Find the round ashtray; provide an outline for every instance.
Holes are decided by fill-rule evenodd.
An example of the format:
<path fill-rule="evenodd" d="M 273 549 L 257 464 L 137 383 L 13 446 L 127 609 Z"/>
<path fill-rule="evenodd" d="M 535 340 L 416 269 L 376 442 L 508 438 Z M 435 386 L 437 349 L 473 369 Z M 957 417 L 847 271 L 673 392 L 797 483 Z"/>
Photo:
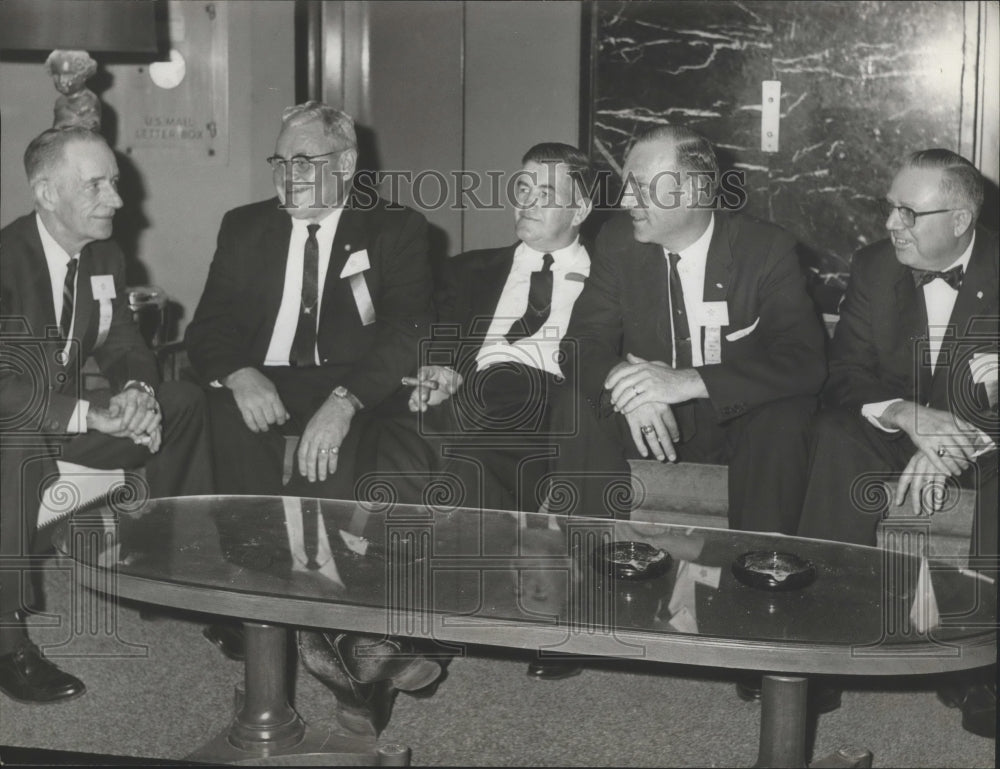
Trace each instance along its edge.
<path fill-rule="evenodd" d="M 595 564 L 600 568 L 607 568 L 612 576 L 617 579 L 633 580 L 649 578 L 661 575 L 668 571 L 672 563 L 671 556 L 665 551 L 643 542 L 631 541 L 619 541 L 606 544 L 597 553 Z"/>
<path fill-rule="evenodd" d="M 813 563 L 791 553 L 772 551 L 754 551 L 742 554 L 733 562 L 732 571 L 738 580 L 751 587 L 774 591 L 799 589 L 808 585 L 815 579 L 817 571 Z"/>

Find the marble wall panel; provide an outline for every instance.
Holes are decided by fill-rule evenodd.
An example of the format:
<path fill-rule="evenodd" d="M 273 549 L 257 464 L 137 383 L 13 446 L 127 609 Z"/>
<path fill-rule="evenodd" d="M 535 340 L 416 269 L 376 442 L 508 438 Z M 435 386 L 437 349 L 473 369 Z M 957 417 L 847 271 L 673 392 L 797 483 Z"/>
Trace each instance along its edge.
<path fill-rule="evenodd" d="M 749 195 L 747 212 L 775 221 L 796 234 L 804 244 L 814 292 L 825 312 L 835 311 L 854 250 L 886 234 L 874 202 L 885 193 L 900 158 L 913 149 L 937 146 L 958 150 L 962 101 L 964 5 L 946 2 L 817 1 L 811 2 L 674 2 L 667 0 L 652 3 L 596 2 L 595 76 L 592 115 L 592 151 L 604 164 L 617 171 L 634 136 L 651 125 L 666 122 L 686 124 L 715 142 L 722 166 L 745 170 Z M 760 150 L 761 80 L 782 81 L 780 151 L 768 154 Z"/>

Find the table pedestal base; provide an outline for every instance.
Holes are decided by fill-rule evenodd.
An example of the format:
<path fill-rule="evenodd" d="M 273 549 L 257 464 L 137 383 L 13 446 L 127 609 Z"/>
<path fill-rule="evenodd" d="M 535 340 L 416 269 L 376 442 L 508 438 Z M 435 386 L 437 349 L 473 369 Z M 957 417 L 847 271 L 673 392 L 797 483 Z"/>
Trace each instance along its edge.
<path fill-rule="evenodd" d="M 308 727 L 288 701 L 287 628 L 249 622 L 244 624 L 246 649 L 244 688 L 236 692 L 236 715 L 230 727 L 187 757 L 190 761 L 244 765 L 360 765 L 409 766 L 411 753 L 407 747 L 395 744 L 377 744 L 374 738 L 336 734 L 326 729 Z"/>
<path fill-rule="evenodd" d="M 762 678 L 761 721 L 758 760 L 754 767 L 782 769 L 806 767 L 806 731 L 808 678 L 765 674 Z M 870 769 L 873 757 L 871 751 L 852 751 L 843 749 L 809 764 L 810 769 Z"/>

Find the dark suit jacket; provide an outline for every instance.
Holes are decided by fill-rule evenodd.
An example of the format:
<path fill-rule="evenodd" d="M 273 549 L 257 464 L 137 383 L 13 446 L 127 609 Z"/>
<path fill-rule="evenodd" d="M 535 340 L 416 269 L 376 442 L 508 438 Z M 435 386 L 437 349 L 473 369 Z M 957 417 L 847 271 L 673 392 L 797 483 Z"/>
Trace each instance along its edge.
<path fill-rule="evenodd" d="M 932 377 L 929 364 L 920 364 L 929 347 L 926 310 L 922 289 L 916 289 L 910 269 L 899 263 L 888 238 L 863 248 L 853 256 L 850 281 L 841 308 L 830 357 L 830 376 L 824 395 L 831 404 L 851 407 L 898 398 L 919 402 L 938 409 L 952 411 L 995 436 L 997 431 L 995 414 L 991 418 L 982 390 L 973 384 L 969 362 L 975 353 L 997 353 L 998 336 L 998 236 L 978 227 L 973 252 L 949 322 L 949 336 L 944 342 Z"/>
<path fill-rule="evenodd" d="M 426 219 L 412 210 L 379 201 L 367 211 L 348 205 L 342 213 L 331 251 L 318 328 L 318 349 L 322 365 L 343 370 L 341 382 L 367 406 L 375 406 L 400 387 L 400 378 L 415 368 L 419 342 L 428 332 L 432 314 Z M 185 338 L 192 363 L 205 382 L 220 380 L 237 369 L 263 366 L 282 296 L 292 220 L 275 198 L 232 210 L 224 216 L 206 286 Z M 371 266 L 363 274 L 375 308 L 375 323 L 363 325 L 348 278 L 339 277 L 349 255 L 366 248 Z"/>
<path fill-rule="evenodd" d="M 435 294 L 438 323 L 435 327 L 435 345 L 438 349 L 449 349 L 455 360 L 451 365 L 465 375 L 475 369 L 475 357 L 492 321 L 504 287 L 511 270 L 516 249 L 520 245 L 520 240 L 509 246 L 465 252 L 450 259 L 443 265 Z M 593 249 L 583 242 L 583 247 L 590 253 Z M 448 348 L 449 341 L 453 346 Z"/>
<path fill-rule="evenodd" d="M 721 363 L 699 367 L 718 420 L 723 421 L 742 415 L 756 406 L 793 395 L 818 393 L 826 375 L 823 333 L 816 313 L 806 293 L 793 238 L 779 227 L 738 214 L 717 212 L 706 265 L 703 301 L 727 301 L 730 325 L 722 328 Z M 582 394 L 593 408 L 602 408 L 603 383 L 610 370 L 630 352 L 647 360 L 670 361 L 672 347 L 667 286 L 667 263 L 660 245 L 635 242 L 630 216 L 624 212 L 609 219 L 600 232 L 592 259 L 590 276 L 574 310 L 567 337 L 577 345 Z M 748 328 L 760 319 L 754 331 L 732 342 L 724 336 Z"/>
<path fill-rule="evenodd" d="M 83 250 L 79 262 L 75 308 L 75 341 L 65 366 L 58 364 L 54 354 L 62 349 L 52 298 L 51 280 L 33 213 L 15 220 L 0 232 L 0 342 L 9 365 L 0 366 L 0 410 L 6 431 L 35 431 L 64 435 L 68 420 L 80 396 L 82 365 L 91 354 L 116 391 L 133 378 L 157 387 L 159 376 L 155 358 L 143 339 L 129 309 L 124 277 L 124 260 L 118 245 L 110 240 L 91 243 Z M 91 276 L 113 275 L 116 294 L 111 323 L 105 342 L 95 349 L 98 333 L 99 303 L 92 295 Z"/>

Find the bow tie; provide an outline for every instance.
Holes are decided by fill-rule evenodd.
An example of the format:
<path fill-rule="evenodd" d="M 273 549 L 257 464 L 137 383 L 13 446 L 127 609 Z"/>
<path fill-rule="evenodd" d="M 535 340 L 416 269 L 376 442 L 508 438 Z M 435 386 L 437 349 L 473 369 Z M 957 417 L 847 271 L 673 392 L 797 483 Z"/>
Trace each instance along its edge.
<path fill-rule="evenodd" d="M 958 265 L 946 271 L 931 271 L 916 269 L 911 270 L 916 288 L 920 288 L 938 278 L 942 279 L 957 291 L 961 287 L 964 275 L 964 271 L 962 265 Z"/>

